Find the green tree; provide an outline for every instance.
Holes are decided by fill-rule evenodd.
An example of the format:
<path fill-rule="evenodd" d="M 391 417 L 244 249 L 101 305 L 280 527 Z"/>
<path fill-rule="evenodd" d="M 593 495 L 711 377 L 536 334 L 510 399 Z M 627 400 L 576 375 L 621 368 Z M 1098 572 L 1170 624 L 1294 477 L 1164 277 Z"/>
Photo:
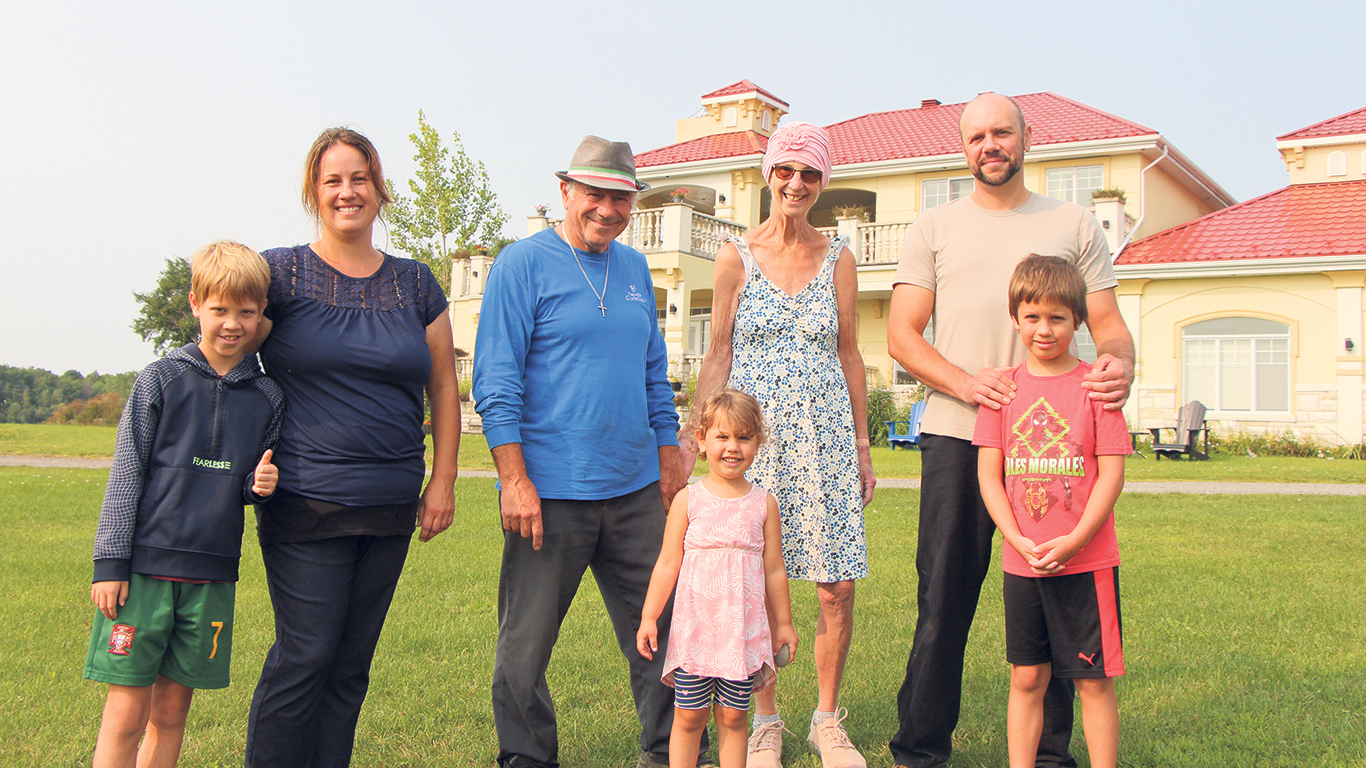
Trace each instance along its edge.
<path fill-rule="evenodd" d="M 501 230 L 508 220 L 489 185 L 489 177 L 482 162 L 472 160 L 463 148 L 458 132 L 453 131 L 451 147 L 443 145 L 438 132 L 426 123 L 424 112 L 419 111 L 419 130 L 409 137 L 417 151 L 413 158 L 418 164 L 415 178 L 407 181 L 411 196 L 402 194 L 391 181 L 388 188 L 394 201 L 388 213 L 392 239 L 397 248 L 429 266 L 446 292 L 451 290 L 452 256 L 458 252 L 472 253 L 480 247 L 492 250 L 500 241 Z"/>
<path fill-rule="evenodd" d="M 191 284 L 191 267 L 187 259 L 180 258 L 168 258 L 155 288 L 147 293 L 134 293 L 134 297 L 142 307 L 131 327 L 145 341 L 153 341 L 157 355 L 164 354 L 172 349 L 194 341 L 198 338 L 199 326 L 191 311 L 188 300 Z"/>

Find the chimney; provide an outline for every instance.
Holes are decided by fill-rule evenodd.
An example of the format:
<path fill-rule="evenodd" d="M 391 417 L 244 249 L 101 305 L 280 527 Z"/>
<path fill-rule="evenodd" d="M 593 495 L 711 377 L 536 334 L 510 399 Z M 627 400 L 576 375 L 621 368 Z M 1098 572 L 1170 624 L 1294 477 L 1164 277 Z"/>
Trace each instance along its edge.
<path fill-rule="evenodd" d="M 941 102 L 937 99 L 929 98 L 931 99 L 922 99 L 920 106 L 922 108 L 941 106 Z"/>

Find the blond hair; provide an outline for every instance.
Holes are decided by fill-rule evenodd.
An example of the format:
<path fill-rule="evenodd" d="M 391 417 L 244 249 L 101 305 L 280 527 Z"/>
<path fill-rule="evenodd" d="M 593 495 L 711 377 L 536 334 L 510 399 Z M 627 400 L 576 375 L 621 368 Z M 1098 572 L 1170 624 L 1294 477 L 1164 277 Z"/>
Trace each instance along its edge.
<path fill-rule="evenodd" d="M 243 302 L 250 301 L 264 307 L 270 282 L 270 269 L 265 260 L 255 251 L 235 241 L 229 240 L 220 240 L 203 247 L 190 256 L 191 270 L 191 290 L 197 301 L 202 303 L 212 296 Z"/>
<path fill-rule="evenodd" d="M 725 389 L 708 396 L 693 412 L 691 420 L 697 432 L 704 433 L 716 423 L 724 420 L 734 432 L 755 437 L 759 445 L 767 438 L 761 408 L 755 397 L 736 389 Z M 702 458 L 706 458 L 703 451 Z"/>

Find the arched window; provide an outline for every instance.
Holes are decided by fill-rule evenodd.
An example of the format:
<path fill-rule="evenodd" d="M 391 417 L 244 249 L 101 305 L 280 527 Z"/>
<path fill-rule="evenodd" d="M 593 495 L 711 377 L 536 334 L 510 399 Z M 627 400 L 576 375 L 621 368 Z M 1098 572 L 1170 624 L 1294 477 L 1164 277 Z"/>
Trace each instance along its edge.
<path fill-rule="evenodd" d="M 1363 151 L 1361 159 L 1361 171 L 1363 175 L 1366 175 L 1366 151 Z"/>
<path fill-rule="evenodd" d="M 1346 153 L 1342 151 L 1333 151 L 1328 155 L 1327 170 L 1327 175 L 1331 177 L 1347 175 L 1347 168 Z"/>
<path fill-rule="evenodd" d="M 738 123 L 738 113 L 736 107 L 730 107 L 725 110 L 723 123 L 724 127 L 735 127 Z"/>
<path fill-rule="evenodd" d="M 1198 400 L 1214 411 L 1290 412 L 1290 326 L 1271 320 L 1246 317 L 1225 317 L 1195 323 L 1183 328 L 1183 400 Z"/>
<path fill-rule="evenodd" d="M 764 110 L 762 118 L 762 127 L 764 131 L 769 131 L 772 127 L 772 114 L 770 110 Z"/>

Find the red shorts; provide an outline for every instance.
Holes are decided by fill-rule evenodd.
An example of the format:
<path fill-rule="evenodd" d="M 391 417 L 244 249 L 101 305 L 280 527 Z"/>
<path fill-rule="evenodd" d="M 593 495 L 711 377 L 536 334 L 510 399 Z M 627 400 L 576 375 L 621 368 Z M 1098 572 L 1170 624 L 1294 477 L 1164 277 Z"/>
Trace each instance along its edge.
<path fill-rule="evenodd" d="M 1125 672 L 1122 649 L 1118 571 L 1118 566 L 1087 573 L 1033 578 L 1006 573 L 1004 577 L 1004 592 L 1007 659 L 1011 664 L 1023 666 L 1052 664 L 1052 675 L 1063 678 L 1101 678 L 1122 676 Z"/>

